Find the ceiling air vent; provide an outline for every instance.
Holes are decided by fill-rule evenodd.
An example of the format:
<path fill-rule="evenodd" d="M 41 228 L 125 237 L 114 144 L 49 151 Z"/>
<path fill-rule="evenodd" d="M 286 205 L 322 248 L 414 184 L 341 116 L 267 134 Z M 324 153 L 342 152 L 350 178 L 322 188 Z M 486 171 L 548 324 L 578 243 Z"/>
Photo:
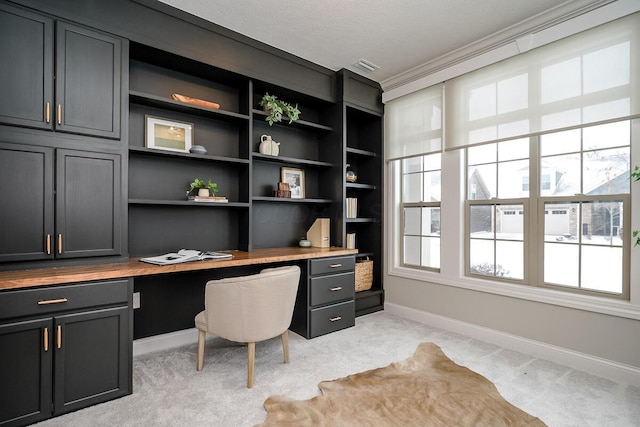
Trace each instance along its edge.
<path fill-rule="evenodd" d="M 372 72 L 380 68 L 380 67 L 364 59 L 359 59 L 354 65 L 354 66 L 367 72 Z"/>

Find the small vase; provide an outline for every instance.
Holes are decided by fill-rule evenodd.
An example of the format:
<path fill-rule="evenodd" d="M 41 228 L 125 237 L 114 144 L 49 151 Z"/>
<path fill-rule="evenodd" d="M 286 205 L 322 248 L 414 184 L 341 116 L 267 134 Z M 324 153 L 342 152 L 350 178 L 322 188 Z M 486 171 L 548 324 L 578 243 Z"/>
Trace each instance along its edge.
<path fill-rule="evenodd" d="M 204 189 L 200 188 L 202 189 L 198 189 L 198 196 L 201 197 L 209 197 L 210 195 L 210 190 L 208 189 Z"/>

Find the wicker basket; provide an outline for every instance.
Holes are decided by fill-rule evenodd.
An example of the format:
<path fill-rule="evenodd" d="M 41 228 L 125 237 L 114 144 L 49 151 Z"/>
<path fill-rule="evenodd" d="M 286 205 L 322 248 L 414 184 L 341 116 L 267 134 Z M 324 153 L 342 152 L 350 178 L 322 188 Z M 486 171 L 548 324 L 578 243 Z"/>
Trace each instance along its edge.
<path fill-rule="evenodd" d="M 368 257 L 362 260 L 358 260 L 355 265 L 355 291 L 357 292 L 371 289 L 372 285 L 373 277 L 373 260 L 370 261 Z"/>

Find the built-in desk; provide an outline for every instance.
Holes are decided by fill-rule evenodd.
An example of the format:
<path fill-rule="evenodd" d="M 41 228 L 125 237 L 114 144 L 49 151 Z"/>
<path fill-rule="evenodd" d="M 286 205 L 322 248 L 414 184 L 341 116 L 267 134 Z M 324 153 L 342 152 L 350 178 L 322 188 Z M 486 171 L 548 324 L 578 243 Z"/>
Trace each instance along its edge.
<path fill-rule="evenodd" d="M 38 286 L 66 284 L 89 281 L 155 275 L 222 268 L 275 263 L 345 255 L 357 254 L 357 250 L 340 248 L 307 248 L 288 247 L 284 248 L 274 248 L 256 249 L 251 252 L 235 251 L 227 251 L 233 254 L 233 259 L 227 260 L 212 260 L 192 262 L 165 266 L 160 266 L 140 262 L 138 258 L 131 258 L 129 262 L 43 269 L 0 272 L 0 290 L 24 288 Z"/>

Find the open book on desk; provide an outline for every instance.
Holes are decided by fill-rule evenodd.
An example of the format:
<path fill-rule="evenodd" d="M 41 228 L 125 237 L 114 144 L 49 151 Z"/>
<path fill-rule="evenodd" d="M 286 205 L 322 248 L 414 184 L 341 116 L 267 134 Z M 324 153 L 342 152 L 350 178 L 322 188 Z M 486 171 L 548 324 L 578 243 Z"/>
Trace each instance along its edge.
<path fill-rule="evenodd" d="M 169 253 L 158 256 L 141 258 L 140 261 L 158 265 L 169 265 L 194 261 L 207 260 L 220 260 L 233 258 L 232 254 L 221 252 L 182 249 L 175 253 Z"/>

